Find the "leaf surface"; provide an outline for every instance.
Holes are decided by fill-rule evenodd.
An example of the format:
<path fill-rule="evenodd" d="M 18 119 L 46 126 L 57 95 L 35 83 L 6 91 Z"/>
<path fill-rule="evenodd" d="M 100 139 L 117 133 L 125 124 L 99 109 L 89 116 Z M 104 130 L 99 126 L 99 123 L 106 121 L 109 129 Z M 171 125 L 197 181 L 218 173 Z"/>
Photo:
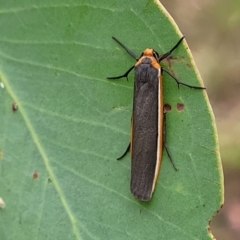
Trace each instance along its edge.
<path fill-rule="evenodd" d="M 163 74 L 164 90 L 164 101 L 173 107 L 167 114 L 167 143 L 179 172 L 174 170 L 165 152 L 155 192 L 151 201 L 144 203 L 135 200 L 129 191 L 130 173 L 130 154 L 121 161 L 116 161 L 128 145 L 133 93 L 133 72 L 129 76 L 129 82 L 124 79 L 116 81 L 107 80 L 106 76 L 116 76 L 127 71 L 136 62 L 110 37 L 114 35 L 138 55 L 147 47 L 153 48 L 161 54 L 171 49 L 181 36 L 180 32 L 166 12 L 157 2 L 144 0 L 132 1 L 29 1 L 6 1 L 0 4 L 0 115 L 0 196 L 6 204 L 6 208 L 0 210 L 0 239 L 138 239 L 211 239 L 207 229 L 209 220 L 222 203 L 222 175 L 214 119 L 205 91 L 190 89 L 182 86 L 178 89 L 176 83 L 167 75 Z M 202 85 L 185 41 L 174 52 L 171 60 L 163 62 L 163 66 L 185 83 L 196 85 Z M 15 101 L 19 109 L 12 111 L 11 106 Z M 179 103 L 184 105 L 184 109 L 180 111 L 176 108 Z"/>

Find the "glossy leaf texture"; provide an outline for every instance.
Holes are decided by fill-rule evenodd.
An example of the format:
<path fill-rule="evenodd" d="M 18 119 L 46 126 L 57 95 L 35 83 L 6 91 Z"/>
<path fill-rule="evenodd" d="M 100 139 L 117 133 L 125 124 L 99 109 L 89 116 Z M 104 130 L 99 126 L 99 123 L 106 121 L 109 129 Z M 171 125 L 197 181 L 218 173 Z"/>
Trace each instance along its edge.
<path fill-rule="evenodd" d="M 177 84 L 167 75 L 163 73 L 164 101 L 172 107 L 167 114 L 167 144 L 178 170 L 174 170 L 165 152 L 155 192 L 151 201 L 144 203 L 135 200 L 129 191 L 130 173 L 130 154 L 121 161 L 116 161 L 128 145 L 132 106 L 133 86 L 133 72 L 129 76 L 129 82 L 124 79 L 112 81 L 105 77 L 120 75 L 127 71 L 136 62 L 110 37 L 115 36 L 138 55 L 147 47 L 153 48 L 161 54 L 167 52 L 182 36 L 172 19 L 158 3 L 151 0 L 123 1 L 108 0 L 98 1 L 63 1 L 59 0 L 45 1 L 9 1 L 0 2 L 0 195 L 6 206 L 0 210 L 0 239 L 32 239 L 159 239 L 212 239 L 207 229 L 208 222 L 223 202 L 222 172 L 219 156 L 214 119 L 208 100 L 206 91 L 192 89 L 182 86 L 178 89 Z M 203 85 L 197 72 L 185 41 L 174 52 L 171 59 L 163 62 L 163 66 L 184 82 L 194 85 Z M 12 110 L 12 103 L 17 103 L 17 109 Z M 183 109 L 178 109 L 178 104 L 182 104 Z"/>

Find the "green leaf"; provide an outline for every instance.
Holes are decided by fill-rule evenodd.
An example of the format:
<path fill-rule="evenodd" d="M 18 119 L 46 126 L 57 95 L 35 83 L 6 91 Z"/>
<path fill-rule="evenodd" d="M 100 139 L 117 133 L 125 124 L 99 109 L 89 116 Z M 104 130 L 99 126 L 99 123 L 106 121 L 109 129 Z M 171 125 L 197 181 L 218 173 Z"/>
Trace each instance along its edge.
<path fill-rule="evenodd" d="M 13 239 L 138 239 L 211 239 L 207 230 L 208 222 L 223 202 L 222 174 L 214 119 L 206 92 L 177 85 L 169 76 L 163 73 L 164 91 L 164 101 L 171 105 L 172 109 L 167 115 L 167 142 L 173 159 L 179 171 L 174 170 L 165 152 L 155 192 L 151 201 L 146 203 L 135 200 L 129 191 L 130 173 L 130 154 L 121 161 L 116 161 L 128 145 L 133 93 L 133 72 L 129 76 L 129 80 L 109 81 L 106 77 L 122 74 L 136 62 L 110 37 L 117 37 L 139 56 L 146 47 L 152 47 L 161 54 L 167 52 L 180 38 L 181 34 L 171 18 L 158 2 L 142 0 L 134 1 L 59 1 L 25 1 L 5 1 L 0 4 L 0 180 L 0 196 L 7 206 L 0 210 L 0 239 L 8 240 Z M 173 59 L 164 62 L 163 66 L 184 82 L 193 85 L 202 84 L 185 41 L 173 52 Z M 185 104 L 182 111 L 177 110 L 177 103 Z M 11 106 L 15 102 L 19 108 L 13 112 Z"/>

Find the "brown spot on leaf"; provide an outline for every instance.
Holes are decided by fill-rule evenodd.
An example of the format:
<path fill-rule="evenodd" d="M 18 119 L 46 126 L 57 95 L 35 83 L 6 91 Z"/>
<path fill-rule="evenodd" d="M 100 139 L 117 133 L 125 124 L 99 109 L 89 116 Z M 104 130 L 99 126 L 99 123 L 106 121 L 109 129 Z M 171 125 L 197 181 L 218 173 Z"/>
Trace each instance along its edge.
<path fill-rule="evenodd" d="M 172 111 L 171 110 L 171 105 L 169 104 L 164 104 L 164 112 Z"/>
<path fill-rule="evenodd" d="M 185 105 L 182 103 L 178 103 L 177 105 L 177 109 L 178 111 L 182 111 L 183 110 Z"/>
<path fill-rule="evenodd" d="M 32 179 L 37 179 L 38 177 L 38 173 L 39 172 L 35 171 L 32 176 L 34 178 Z"/>
<path fill-rule="evenodd" d="M 15 103 L 12 103 L 12 111 L 16 111 L 18 108 L 18 107 L 17 103 L 13 102 Z"/>

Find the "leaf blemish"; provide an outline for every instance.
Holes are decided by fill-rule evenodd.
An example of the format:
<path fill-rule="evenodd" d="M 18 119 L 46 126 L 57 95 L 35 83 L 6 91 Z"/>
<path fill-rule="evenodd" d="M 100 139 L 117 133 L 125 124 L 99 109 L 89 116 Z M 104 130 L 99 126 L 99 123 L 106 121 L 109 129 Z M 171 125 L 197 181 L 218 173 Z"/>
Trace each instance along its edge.
<path fill-rule="evenodd" d="M 18 107 L 17 103 L 13 102 L 15 103 L 12 103 L 12 111 L 16 111 L 18 108 Z"/>
<path fill-rule="evenodd" d="M 177 109 L 178 111 L 182 111 L 184 109 L 185 105 L 182 103 L 178 103 L 177 105 Z"/>
<path fill-rule="evenodd" d="M 170 104 L 164 104 L 164 112 L 167 112 L 171 111 L 171 107 L 172 108 Z"/>
<path fill-rule="evenodd" d="M 36 171 L 35 170 L 32 176 L 33 179 L 37 179 L 38 177 L 38 172 Z"/>

